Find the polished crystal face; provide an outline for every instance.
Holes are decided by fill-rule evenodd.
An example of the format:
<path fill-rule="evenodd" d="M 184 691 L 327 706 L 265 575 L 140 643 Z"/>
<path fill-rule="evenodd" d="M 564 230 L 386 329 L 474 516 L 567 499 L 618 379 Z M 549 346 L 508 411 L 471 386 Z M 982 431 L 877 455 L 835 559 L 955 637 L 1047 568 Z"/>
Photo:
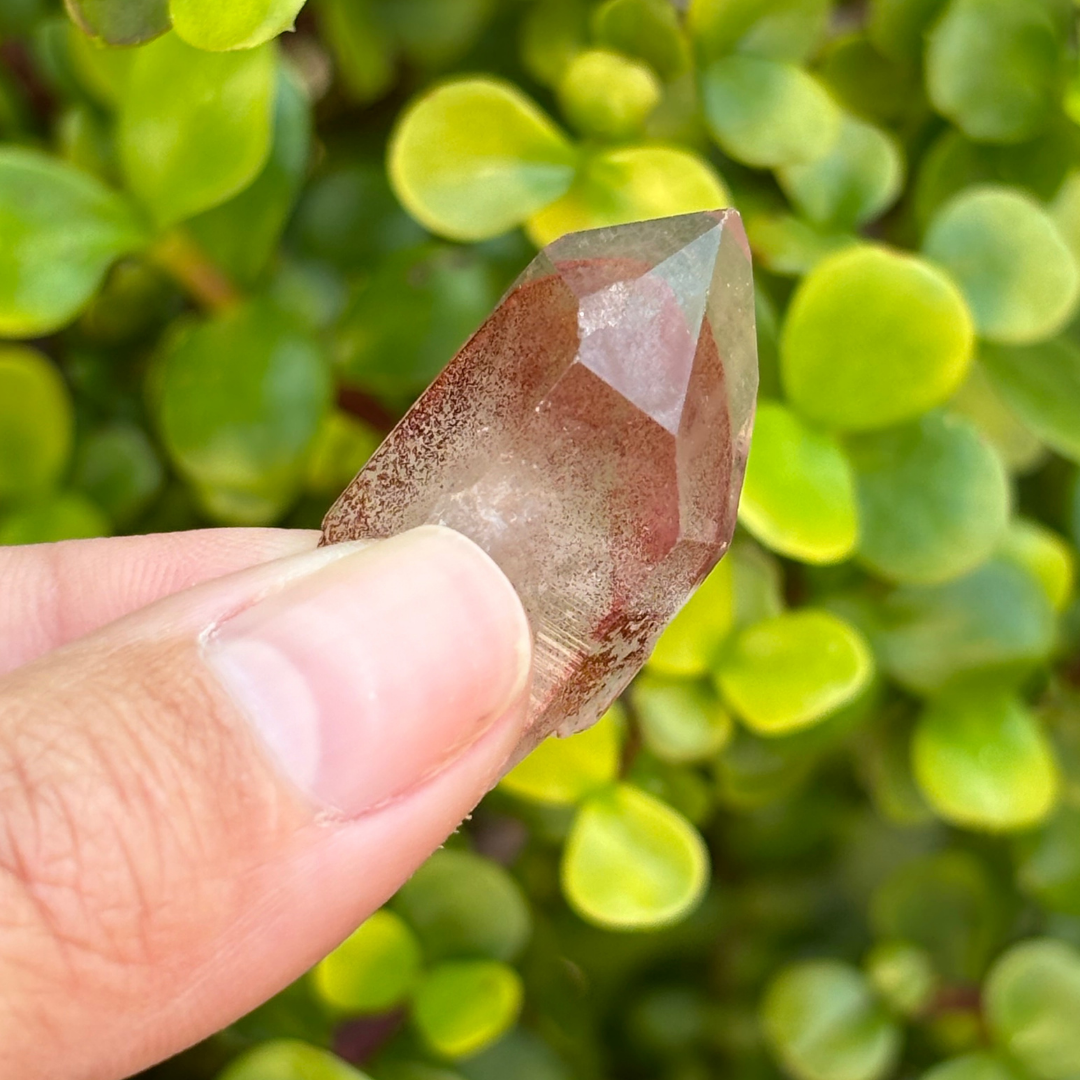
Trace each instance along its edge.
<path fill-rule="evenodd" d="M 745 234 L 735 210 L 691 214 L 567 235 L 540 252 L 486 321 L 394 430 L 325 517 L 324 542 L 388 536 L 424 524 L 445 524 L 472 538 L 492 556 L 514 583 L 536 635 L 529 746 L 553 732 L 569 734 L 593 724 L 645 662 L 659 634 L 727 549 L 733 532 L 752 424 L 757 378 L 752 272 Z"/>

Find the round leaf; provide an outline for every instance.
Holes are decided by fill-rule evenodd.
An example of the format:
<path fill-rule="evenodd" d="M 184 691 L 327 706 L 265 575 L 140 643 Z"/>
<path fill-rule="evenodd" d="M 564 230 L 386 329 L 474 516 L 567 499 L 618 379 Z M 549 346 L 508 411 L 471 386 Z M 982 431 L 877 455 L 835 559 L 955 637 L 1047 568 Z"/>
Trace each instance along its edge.
<path fill-rule="evenodd" d="M 992 384 L 1006 404 L 1040 438 L 1064 456 L 1080 463 L 1080 347 L 1069 338 L 1059 338 L 1027 347 L 986 346 L 981 351 L 981 360 Z"/>
<path fill-rule="evenodd" d="M 660 100 L 663 91 L 659 81 L 647 65 L 612 52 L 596 49 L 580 53 L 567 67 L 559 83 L 558 94 L 563 112 L 572 125 L 584 133 L 615 140 L 628 137 L 639 131 Z"/>
<path fill-rule="evenodd" d="M 935 811 L 947 821 L 964 827 L 994 831 L 1014 831 L 1030 827 L 1045 819 L 1056 801 L 1059 788 L 1057 768 L 1047 739 L 1036 719 L 1020 701 L 1008 695 L 970 691 L 947 696 L 931 705 L 917 723 L 912 746 L 914 773 L 921 790 Z"/>
<path fill-rule="evenodd" d="M 292 28 L 296 17 L 307 0 L 231 0 L 225 5 L 216 0 L 170 0 L 170 9 L 174 28 L 178 36 L 196 48 L 213 51 L 248 49 L 264 44 L 281 33 Z"/>
<path fill-rule="evenodd" d="M 429 959 L 465 956 L 483 956 L 502 961 L 512 960 L 523 949 L 531 933 L 532 923 L 528 905 L 517 883 L 500 865 L 468 851 L 444 850 L 435 853 L 399 891 L 392 905 L 417 934 Z"/>
<path fill-rule="evenodd" d="M 826 90 L 808 73 L 792 65 L 752 56 L 730 56 L 713 63 L 703 74 L 703 100 L 706 121 L 712 134 L 725 153 L 743 163 L 762 168 L 792 165 L 813 161 L 830 150 L 840 135 L 841 112 Z"/>
<path fill-rule="evenodd" d="M 218 1080 L 368 1080 L 367 1076 L 327 1051 L 298 1041 L 282 1039 L 267 1041 L 238 1057 L 219 1075 Z"/>
<path fill-rule="evenodd" d="M 712 210 L 731 204 L 730 196 L 714 170 L 700 157 L 684 150 L 657 146 L 644 146 L 603 150 L 587 158 L 570 190 L 561 198 L 530 218 L 527 224 L 528 236 L 539 247 L 569 232 L 703 210 Z"/>
<path fill-rule="evenodd" d="M 246 188 L 264 168 L 270 154 L 277 65 L 275 53 L 271 45 L 232 54 L 217 54 L 194 49 L 172 33 L 141 49 L 134 63 L 120 113 L 119 152 L 129 187 L 142 199 L 160 225 L 168 226 L 219 205 Z"/>
<path fill-rule="evenodd" d="M 64 0 L 68 12 L 85 33 L 110 45 L 137 45 L 165 33 L 170 28 L 169 5 L 168 0 Z"/>
<path fill-rule="evenodd" d="M 336 1009 L 353 1014 L 373 1014 L 387 1011 L 403 1002 L 419 978 L 422 960 L 420 944 L 406 923 L 391 911 L 379 909 L 341 945 L 317 965 L 313 974 L 314 983 L 321 998 Z"/>
<path fill-rule="evenodd" d="M 840 252 L 820 262 L 802 283 L 790 305 L 781 340 L 781 375 L 791 404 L 806 416 L 826 426 L 856 431 L 884 427 L 909 419 L 946 400 L 964 379 L 972 354 L 974 331 L 964 300 L 954 285 L 940 271 L 918 258 L 877 247 L 861 246 Z"/>
<path fill-rule="evenodd" d="M 881 633 L 874 639 L 883 665 L 900 684 L 922 693 L 938 692 L 951 682 L 981 671 L 1011 678 L 1021 677 L 1035 661 L 1045 658 L 1054 646 L 1054 613 L 1040 583 L 1030 573 L 1010 561 L 993 558 L 975 571 L 945 584 L 933 586 L 908 586 L 896 590 L 883 602 Z"/>
<path fill-rule="evenodd" d="M 142 429 L 132 424 L 118 423 L 96 430 L 81 441 L 76 452 L 72 478 L 72 485 L 83 492 L 119 526 L 129 525 L 141 514 L 159 493 L 164 483 L 164 469 L 153 446 Z M 0 420 L 0 432 L 4 424 Z"/>
<path fill-rule="evenodd" d="M 649 673 L 641 676 L 634 683 L 631 696 L 645 745 L 661 760 L 674 763 L 705 761 L 715 756 L 731 738 L 732 723 L 711 685 L 702 681 L 661 676 Z"/>
<path fill-rule="evenodd" d="M 413 1021 L 427 1044 L 438 1054 L 453 1059 L 470 1057 L 496 1041 L 515 1023 L 522 1007 L 523 987 L 520 978 L 514 969 L 495 961 L 460 961 L 441 964 L 427 973 L 416 992 L 413 1004 Z"/>
<path fill-rule="evenodd" d="M 839 135 L 829 152 L 809 163 L 786 166 L 778 171 L 778 179 L 793 203 L 812 221 L 841 228 L 853 228 L 875 218 L 895 202 L 902 190 L 904 169 L 902 156 L 894 140 L 877 127 L 851 116 L 844 116 Z"/>
<path fill-rule="evenodd" d="M 900 1030 L 879 1003 L 865 977 L 855 969 L 836 961 L 806 961 L 788 968 L 769 986 L 762 1007 L 762 1021 L 767 1037 L 787 1071 L 799 1080 L 880 1080 L 891 1071 L 900 1050 Z"/>
<path fill-rule="evenodd" d="M 734 595 L 734 556 L 723 560 L 711 572 L 661 636 L 648 662 L 650 670 L 664 674 L 687 676 L 702 675 L 708 672 L 734 625 L 735 614 Z"/>
<path fill-rule="evenodd" d="M 296 322 L 266 301 L 257 301 L 181 334 L 169 343 L 161 360 L 157 391 L 162 438 L 170 456 L 219 518 L 239 523 L 261 523 L 276 519 L 295 495 L 309 450 L 330 404 L 331 387 L 328 369 L 320 347 Z"/>
<path fill-rule="evenodd" d="M 1005 143 L 1019 142 L 1034 135 L 1048 118 L 1061 84 L 1061 42 L 1049 4 L 1036 0 L 951 0 L 929 37 L 926 56 L 928 92 L 935 107 L 975 140 Z"/>
<path fill-rule="evenodd" d="M 1063 803 L 1054 816 L 1041 829 L 1018 838 L 1017 880 L 1022 889 L 1046 909 L 1080 918 L 1080 809 Z"/>
<path fill-rule="evenodd" d="M 74 412 L 67 388 L 58 371 L 45 356 L 28 348 L 3 345 L 0 349 L 0 505 L 8 499 L 44 493 L 58 481 L 68 461 L 74 433 Z"/>
<path fill-rule="evenodd" d="M 401 115 L 392 138 L 389 154 L 389 173 L 397 196 L 416 219 L 433 231 L 457 240 L 478 240 L 504 233 L 563 195 L 573 182 L 577 154 L 564 136 L 538 107 L 509 83 L 488 79 L 470 79 L 447 83 L 421 96 Z"/>
<path fill-rule="evenodd" d="M 691 33 L 705 58 L 719 57 L 734 51 L 781 60 L 796 62 L 808 59 L 828 29 L 830 9 L 829 0 L 690 0 L 688 18 Z"/>
<path fill-rule="evenodd" d="M 1034 200 L 1010 188 L 988 185 L 968 189 L 941 208 L 930 223 L 923 245 L 924 253 L 951 273 L 965 295 L 981 336 L 992 341 L 1021 344 L 1042 340 L 1058 331 L 1074 312 L 1080 293 L 1080 269 L 1050 216 Z"/>
<path fill-rule="evenodd" d="M 873 658 L 868 646 L 855 629 L 829 612 L 804 608 L 768 619 L 743 630 L 719 665 L 718 680 L 726 700 L 752 731 L 765 736 L 780 736 L 814 725 L 853 699 L 868 686 L 873 674 Z"/>
<path fill-rule="evenodd" d="M 909 942 L 892 940 L 877 943 L 866 960 L 867 974 L 876 991 L 895 1012 L 905 1016 L 918 1016 L 930 1003 L 938 984 L 932 958 L 927 950 Z"/>
<path fill-rule="evenodd" d="M 689 49 L 682 30 L 678 14 L 667 0 L 606 0 L 594 13 L 592 21 L 593 36 L 599 45 L 645 62 L 664 80 L 669 81 L 683 73 L 689 65 Z"/>
<path fill-rule="evenodd" d="M 670 807 L 632 786 L 620 785 L 593 795 L 578 811 L 564 850 L 561 871 L 562 889 L 571 906 L 587 921 L 614 930 L 643 930 L 669 924 L 686 916 L 700 901 L 708 880 L 708 855 L 700 834 L 688 821 Z"/>
<path fill-rule="evenodd" d="M 1010 508 L 1010 492 L 1004 467 L 993 449 L 967 420 L 934 411 L 913 425 L 861 437 L 849 446 L 856 473 L 861 531 L 859 555 L 876 573 L 902 583 L 930 584 L 948 580 L 974 568 L 990 556 L 1004 532 Z"/>
<path fill-rule="evenodd" d="M 778 403 L 768 402 L 759 405 L 739 511 L 740 520 L 764 545 L 784 555 L 817 565 L 843 561 L 854 549 L 858 533 L 853 472 L 847 458 L 834 438 L 805 424 L 797 415 Z"/>
<path fill-rule="evenodd" d="M 1052 939 L 1034 939 L 1014 946 L 994 965 L 985 987 L 986 1016 L 994 1035 L 1015 1059 L 1038 1080 L 1068 1080 L 1080 1071 L 1080 1028 L 1075 1021 L 1080 1014 L 1080 953 L 1071 945 Z"/>
<path fill-rule="evenodd" d="M 500 788 L 522 799 L 557 806 L 575 805 L 597 790 L 610 785 L 618 776 L 621 754 L 620 719 L 614 708 L 589 729 L 568 738 L 549 737 L 501 780 Z"/>
<path fill-rule="evenodd" d="M 3 145 L 0 149 L 0 336 L 28 338 L 52 333 L 71 321 L 90 300 L 113 260 L 144 245 L 147 237 L 128 203 L 89 175 L 38 152 Z"/>
<path fill-rule="evenodd" d="M 1062 537 L 1035 521 L 1015 518 L 1010 524 L 999 545 L 1000 554 L 1026 569 L 1041 585 L 1053 608 L 1058 611 L 1064 610 L 1072 596 L 1076 577 L 1076 562 L 1073 550 Z"/>
<path fill-rule="evenodd" d="M 81 494 L 70 492 L 49 496 L 39 501 L 25 504 L 6 516 L 0 516 L 0 545 L 24 545 L 101 537 L 111 535 L 111 525 L 102 511 Z"/>

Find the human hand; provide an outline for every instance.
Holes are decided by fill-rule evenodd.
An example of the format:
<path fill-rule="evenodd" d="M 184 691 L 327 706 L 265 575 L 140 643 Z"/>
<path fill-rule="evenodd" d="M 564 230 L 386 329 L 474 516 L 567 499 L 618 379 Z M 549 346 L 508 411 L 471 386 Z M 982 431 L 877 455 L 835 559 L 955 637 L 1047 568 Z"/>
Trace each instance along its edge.
<path fill-rule="evenodd" d="M 238 529 L 0 549 L 0 1074 L 12 1080 L 117 1080 L 166 1057 L 239 1017 L 306 970 L 386 900 L 492 786 L 521 735 L 530 655 L 528 623 L 510 584 L 480 549 L 449 529 L 424 528 L 388 541 L 317 549 L 317 533 Z"/>

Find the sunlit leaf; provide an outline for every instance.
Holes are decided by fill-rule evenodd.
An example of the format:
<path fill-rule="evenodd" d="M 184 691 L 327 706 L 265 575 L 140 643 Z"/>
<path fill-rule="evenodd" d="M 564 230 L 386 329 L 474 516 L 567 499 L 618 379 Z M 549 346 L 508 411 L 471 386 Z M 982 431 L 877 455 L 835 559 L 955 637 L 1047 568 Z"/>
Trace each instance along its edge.
<path fill-rule="evenodd" d="M 369 1078 L 326 1050 L 297 1041 L 281 1039 L 267 1041 L 236 1058 L 219 1076 L 219 1080 L 369 1080 Z"/>
<path fill-rule="evenodd" d="M 998 545 L 1000 554 L 1022 566 L 1040 582 L 1053 608 L 1060 611 L 1066 607 L 1072 596 L 1076 580 L 1076 561 L 1073 550 L 1063 537 L 1032 519 L 1013 519 Z"/>
<path fill-rule="evenodd" d="M 947 399 L 963 380 L 969 366 L 974 340 L 973 326 L 961 294 L 946 276 L 923 260 L 883 248 L 862 246 L 837 253 L 817 265 L 792 299 L 781 340 L 781 375 L 792 406 L 824 426 L 858 431 L 888 426 L 914 417 Z"/>
<path fill-rule="evenodd" d="M 699 903 L 708 879 L 708 856 L 700 834 L 688 821 L 664 804 L 630 785 L 621 785 L 595 794 L 579 809 L 563 854 L 561 873 L 563 891 L 574 909 L 585 919 L 600 926 L 620 930 L 640 930 L 668 924 L 683 917 Z"/>
<path fill-rule="evenodd" d="M 879 942 L 871 951 L 865 962 L 866 972 L 874 988 L 891 1009 L 903 1016 L 917 1016 L 929 1005 L 938 986 L 938 978 L 933 965 L 933 960 L 926 948 L 904 941 L 892 940 Z"/>
<path fill-rule="evenodd" d="M 573 180 L 577 155 L 569 142 L 537 106 L 509 84 L 489 79 L 467 79 L 445 84 L 419 98 L 400 116 L 389 150 L 389 169 L 395 192 L 412 215 L 431 230 L 458 240 L 475 240 L 497 235 L 517 225 L 564 194 Z"/>
<path fill-rule="evenodd" d="M 921 1080 L 1025 1080 L 1012 1063 L 1002 1056 L 984 1051 L 977 1051 L 950 1059 L 935 1066 L 923 1074 Z"/>
<path fill-rule="evenodd" d="M 292 28 L 298 14 L 307 0 L 230 0 L 226 5 L 217 0 L 169 0 L 173 26 L 178 36 L 191 45 L 204 50 L 219 51 L 254 48 L 267 42 L 281 33 Z"/>
<path fill-rule="evenodd" d="M 247 187 L 262 170 L 270 154 L 277 59 L 271 46 L 229 54 L 214 54 L 191 48 L 172 33 L 141 49 L 132 71 L 120 114 L 119 149 L 128 183 L 162 225 L 172 224 L 218 205 Z"/>
<path fill-rule="evenodd" d="M 805 424 L 797 415 L 778 403 L 763 403 L 757 410 L 755 430 L 739 511 L 740 520 L 759 541 L 777 552 L 810 563 L 830 563 L 844 560 L 854 550 L 858 532 L 854 476 L 846 455 L 834 438 Z"/>
<path fill-rule="evenodd" d="M 641 675 L 634 683 L 631 696 L 645 745 L 661 760 L 676 763 L 704 761 L 714 757 L 730 739 L 732 732 L 732 721 L 712 687 L 706 681 L 649 674 Z"/>
<path fill-rule="evenodd" d="M 734 597 L 734 555 L 723 560 L 709 575 L 661 636 L 648 663 L 650 669 L 660 673 L 684 676 L 704 675 L 708 672 L 734 625 L 735 616 Z"/>
<path fill-rule="evenodd" d="M 625 138 L 638 133 L 661 99 L 662 89 L 659 81 L 647 65 L 612 52 L 596 49 L 582 52 L 569 63 L 558 84 L 558 95 L 563 112 L 569 122 L 583 133 L 614 140 Z"/>
<path fill-rule="evenodd" d="M 726 700 L 749 728 L 762 735 L 783 735 L 817 723 L 853 699 L 868 686 L 873 674 L 873 658 L 869 647 L 855 629 L 828 612 L 804 608 L 767 619 L 742 631 L 720 661 L 717 679 Z"/>

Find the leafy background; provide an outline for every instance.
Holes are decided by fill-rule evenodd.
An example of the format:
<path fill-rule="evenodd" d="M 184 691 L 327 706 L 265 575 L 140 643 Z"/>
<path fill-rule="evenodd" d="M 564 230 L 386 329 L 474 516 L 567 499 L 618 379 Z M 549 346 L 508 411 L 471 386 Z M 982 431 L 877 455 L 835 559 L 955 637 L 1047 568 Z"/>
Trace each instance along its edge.
<path fill-rule="evenodd" d="M 479 322 L 539 245 L 568 230 L 734 203 L 743 212 L 756 258 L 762 383 L 759 416 L 735 546 L 670 630 L 625 699 L 591 732 L 537 750 L 388 905 L 305 978 L 234 1027 L 147 1075 L 202 1080 L 705 1080 L 712 1077 L 811 1080 L 1077 1080 L 1080 1069 L 1080 615 L 1073 584 L 1080 530 L 1080 87 L 1072 0 L 309 0 L 67 0 L 2 0 L 0 33 L 0 543 L 227 524 L 313 525 L 385 432 Z"/>

